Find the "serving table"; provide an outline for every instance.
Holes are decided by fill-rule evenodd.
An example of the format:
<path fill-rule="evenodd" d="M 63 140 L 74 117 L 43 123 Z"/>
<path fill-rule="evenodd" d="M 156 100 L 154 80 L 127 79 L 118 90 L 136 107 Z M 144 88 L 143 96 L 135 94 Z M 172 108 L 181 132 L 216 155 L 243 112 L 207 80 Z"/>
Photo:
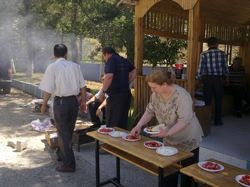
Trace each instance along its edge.
<path fill-rule="evenodd" d="M 96 170 L 96 185 L 97 187 L 105 185 L 109 183 L 112 183 L 117 186 L 122 186 L 120 183 L 120 158 L 140 168 L 145 170 L 158 177 L 158 186 L 163 186 L 164 178 L 170 175 L 172 175 L 179 171 L 182 166 L 177 162 L 179 162 L 193 156 L 194 154 L 190 152 L 178 148 L 178 153 L 174 155 L 170 156 L 164 156 L 157 154 L 155 150 L 148 149 L 143 145 L 145 141 L 152 141 L 154 140 L 142 135 L 139 141 L 131 142 L 125 140 L 121 138 L 112 137 L 112 136 L 100 133 L 96 131 L 92 131 L 87 133 L 87 135 L 95 139 L 95 148 Z M 99 148 L 100 148 L 116 156 L 116 177 L 107 180 L 103 182 L 100 182 L 99 153 Z M 117 131 L 122 131 L 126 133 L 130 132 L 117 127 L 113 128 Z M 99 141 L 106 143 L 99 146 Z"/>
<path fill-rule="evenodd" d="M 210 186 L 215 187 L 244 187 L 238 183 L 235 179 L 236 176 L 244 174 L 250 175 L 250 171 L 245 170 L 225 163 L 214 159 L 210 159 L 206 161 L 216 162 L 224 166 L 224 170 L 217 172 L 209 172 L 202 169 L 197 165 L 199 164 L 194 164 L 180 169 L 180 172 L 188 176 L 193 177 L 195 181 L 200 182 L 198 181 L 205 183 Z"/>

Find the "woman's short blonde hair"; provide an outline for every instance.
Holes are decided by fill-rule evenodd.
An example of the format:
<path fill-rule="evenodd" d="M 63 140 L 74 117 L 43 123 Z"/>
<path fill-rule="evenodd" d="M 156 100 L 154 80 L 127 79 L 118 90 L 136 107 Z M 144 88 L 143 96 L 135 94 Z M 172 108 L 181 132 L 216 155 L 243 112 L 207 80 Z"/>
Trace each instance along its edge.
<path fill-rule="evenodd" d="M 155 83 L 159 85 L 163 85 L 164 81 L 165 82 L 169 85 L 173 84 L 172 83 L 172 82 L 169 77 L 167 72 L 161 69 L 156 68 L 158 69 L 153 69 L 149 72 L 148 73 L 146 76 L 146 80 L 147 84 L 149 82 Z"/>

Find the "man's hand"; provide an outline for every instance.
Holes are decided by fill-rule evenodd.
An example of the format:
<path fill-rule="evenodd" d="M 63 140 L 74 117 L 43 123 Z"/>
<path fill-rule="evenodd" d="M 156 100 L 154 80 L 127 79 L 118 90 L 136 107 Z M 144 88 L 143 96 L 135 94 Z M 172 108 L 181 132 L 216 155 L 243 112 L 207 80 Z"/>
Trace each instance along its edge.
<path fill-rule="evenodd" d="M 100 116 L 101 112 L 101 109 L 98 108 L 96 111 L 96 116 Z"/>
<path fill-rule="evenodd" d="M 86 101 L 81 101 L 80 107 L 80 111 L 86 113 L 87 113 L 87 106 L 85 102 Z"/>
<path fill-rule="evenodd" d="M 46 105 L 48 104 L 43 104 L 41 108 L 41 113 L 44 115 L 46 115 L 46 111 L 47 107 Z"/>

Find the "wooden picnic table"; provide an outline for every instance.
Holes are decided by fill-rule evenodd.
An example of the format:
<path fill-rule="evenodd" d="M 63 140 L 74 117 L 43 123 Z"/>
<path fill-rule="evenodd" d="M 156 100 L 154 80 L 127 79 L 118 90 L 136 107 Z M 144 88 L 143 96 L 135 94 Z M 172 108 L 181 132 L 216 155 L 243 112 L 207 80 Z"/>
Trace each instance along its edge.
<path fill-rule="evenodd" d="M 120 158 L 140 168 L 145 170 L 158 177 L 158 186 L 163 186 L 163 182 L 165 177 L 169 175 L 173 174 L 179 171 L 182 166 L 177 162 L 179 162 L 193 156 L 194 154 L 190 152 L 178 148 L 178 153 L 174 155 L 170 156 L 163 156 L 156 153 L 156 150 L 149 149 L 144 146 L 144 142 L 149 141 L 153 141 L 153 139 L 143 136 L 142 135 L 140 141 L 130 142 L 120 138 L 113 137 L 109 135 L 102 134 L 96 131 L 92 131 L 94 132 L 89 132 L 86 134 L 95 139 L 96 145 L 95 153 L 96 155 L 96 186 L 101 186 L 109 183 L 113 183 L 117 186 L 122 186 L 120 183 Z M 117 176 L 113 178 L 106 181 L 100 183 L 99 152 L 99 148 L 100 148 L 116 156 L 116 170 Z M 126 133 L 130 132 L 117 127 L 113 128 L 117 131 L 122 131 Z M 99 141 L 106 143 L 99 146 Z"/>
<path fill-rule="evenodd" d="M 202 182 L 210 186 L 215 187 L 242 187 L 242 185 L 240 184 L 235 180 L 236 176 L 245 174 L 250 175 L 250 171 L 245 170 L 231 165 L 211 158 L 212 159 L 206 160 L 208 161 L 215 162 L 221 164 L 224 168 L 224 170 L 217 172 L 212 172 L 206 171 L 200 168 L 197 163 L 180 169 L 180 172 L 188 176 L 193 177 L 196 182 Z"/>

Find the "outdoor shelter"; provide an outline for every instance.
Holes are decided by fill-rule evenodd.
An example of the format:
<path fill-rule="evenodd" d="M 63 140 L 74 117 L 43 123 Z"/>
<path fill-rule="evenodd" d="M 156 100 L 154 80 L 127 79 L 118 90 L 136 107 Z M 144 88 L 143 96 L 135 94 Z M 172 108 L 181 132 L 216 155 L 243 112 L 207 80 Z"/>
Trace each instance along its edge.
<path fill-rule="evenodd" d="M 220 44 L 235 46 L 239 46 L 239 55 L 243 60 L 243 64 L 247 73 L 247 80 L 249 80 L 250 64 L 250 44 L 249 40 L 250 14 L 250 0 L 163 0 L 121 0 L 117 6 L 131 6 L 135 8 L 135 57 L 134 59 L 135 65 L 138 70 L 138 75 L 135 81 L 135 98 L 134 102 L 139 112 L 144 113 L 147 104 L 151 93 L 149 86 L 145 82 L 145 77 L 142 72 L 143 62 L 143 35 L 146 34 L 169 38 L 188 40 L 187 57 L 187 80 L 176 80 L 175 83 L 185 88 L 191 95 L 194 99 L 195 85 L 195 79 L 196 73 L 199 63 L 199 56 L 203 49 L 203 42 L 206 42 L 209 37 L 216 37 Z M 250 83 L 248 81 L 248 87 L 250 87 Z"/>

